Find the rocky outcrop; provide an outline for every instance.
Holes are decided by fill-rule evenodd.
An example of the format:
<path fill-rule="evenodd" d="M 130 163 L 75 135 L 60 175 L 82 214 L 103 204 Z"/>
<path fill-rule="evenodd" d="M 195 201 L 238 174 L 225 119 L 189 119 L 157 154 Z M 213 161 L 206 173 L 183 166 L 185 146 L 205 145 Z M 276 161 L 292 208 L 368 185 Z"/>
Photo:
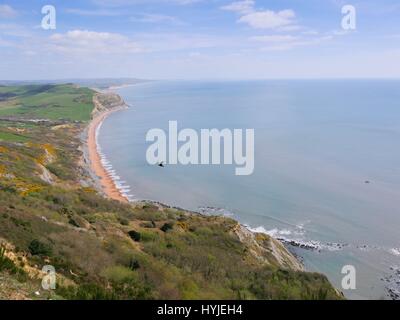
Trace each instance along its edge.
<path fill-rule="evenodd" d="M 92 114 L 92 118 L 94 118 L 105 112 L 113 110 L 119 108 L 125 108 L 128 106 L 125 102 L 122 98 L 122 97 L 115 93 L 111 92 L 109 92 L 99 93 L 101 92 L 97 93 L 93 96 L 93 100 L 94 108 Z"/>
<path fill-rule="evenodd" d="M 286 248 L 281 242 L 265 234 L 255 233 L 249 230 L 245 227 L 239 224 L 237 224 L 232 231 L 247 248 L 247 253 L 266 264 L 289 270 L 298 271 L 304 271 L 304 267 Z"/>

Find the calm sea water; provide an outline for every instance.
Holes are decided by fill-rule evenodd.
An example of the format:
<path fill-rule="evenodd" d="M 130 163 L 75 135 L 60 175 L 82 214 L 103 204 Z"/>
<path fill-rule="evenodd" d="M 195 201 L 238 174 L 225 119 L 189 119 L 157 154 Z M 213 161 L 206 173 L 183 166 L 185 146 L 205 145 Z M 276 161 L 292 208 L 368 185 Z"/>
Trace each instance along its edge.
<path fill-rule="evenodd" d="M 356 269 L 357 289 L 343 291 L 350 298 L 385 298 L 388 287 L 395 287 L 394 275 L 400 264 L 400 81 L 285 81 L 212 82 L 151 82 L 117 90 L 132 107 L 128 110 L 112 114 L 102 126 L 99 139 L 103 151 L 119 176 L 131 186 L 134 198 L 155 200 L 186 208 L 230 215 L 252 228 L 289 240 L 311 244 L 319 250 L 292 249 L 303 258 L 307 269 L 325 273 L 336 287 L 341 288 L 342 270 L 343 265 L 353 265 Z M 164 168 L 148 165 L 144 156 L 149 145 L 145 140 L 146 133 L 153 128 L 167 129 L 170 120 L 176 120 L 180 129 L 225 128 L 255 128 L 255 170 L 252 176 L 234 176 L 234 166 L 168 166 Z"/>

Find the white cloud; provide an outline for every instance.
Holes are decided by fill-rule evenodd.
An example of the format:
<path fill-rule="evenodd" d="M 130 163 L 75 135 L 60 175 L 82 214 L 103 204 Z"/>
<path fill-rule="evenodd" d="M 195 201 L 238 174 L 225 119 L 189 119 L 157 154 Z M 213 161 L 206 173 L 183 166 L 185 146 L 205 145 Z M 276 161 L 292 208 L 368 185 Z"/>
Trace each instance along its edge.
<path fill-rule="evenodd" d="M 318 35 L 319 33 L 318 31 L 312 30 L 306 30 L 308 31 L 303 31 L 302 34 L 307 35 Z"/>
<path fill-rule="evenodd" d="M 134 5 L 140 4 L 157 3 L 163 3 L 179 5 L 188 5 L 199 2 L 204 0 L 93 0 L 91 1 L 97 5 L 98 5 L 106 7 L 120 7 Z"/>
<path fill-rule="evenodd" d="M 281 31 L 293 31 L 301 29 L 301 27 L 297 25 L 295 20 L 296 16 L 295 12 L 293 10 L 289 9 L 278 11 L 269 10 L 263 9 L 259 9 L 255 8 L 256 4 L 254 0 L 244 0 L 240 1 L 237 1 L 221 7 L 219 8 L 222 10 L 230 11 L 238 13 L 240 17 L 237 22 L 247 24 L 251 27 L 257 29 L 278 29 Z"/>
<path fill-rule="evenodd" d="M 171 2 L 174 2 L 181 5 L 187 5 L 195 3 L 202 1 L 203 0 L 175 0 Z"/>
<path fill-rule="evenodd" d="M 143 14 L 137 17 L 133 17 L 129 20 L 136 22 L 151 23 L 158 23 L 158 24 L 162 23 L 166 23 L 178 25 L 182 25 L 184 23 L 177 18 L 172 16 L 171 16 L 159 14 Z"/>
<path fill-rule="evenodd" d="M 0 23 L 0 31 L 2 35 L 17 37 L 28 37 L 31 35 L 30 31 L 26 28 L 19 24 L 9 23 L 4 24 Z"/>
<path fill-rule="evenodd" d="M 12 8 L 11 6 L 3 4 L 4 5 L 0 5 L 0 18 L 13 18 L 17 16 L 17 11 Z"/>
<path fill-rule="evenodd" d="M 279 31 L 287 32 L 298 31 L 302 29 L 303 29 L 303 27 L 299 25 L 286 25 L 288 26 L 284 26 L 279 28 L 278 27 Z"/>
<path fill-rule="evenodd" d="M 245 0 L 243 1 L 238 1 L 221 7 L 222 10 L 231 11 L 239 13 L 244 15 L 253 12 L 254 10 L 255 1 L 251 0 Z"/>
<path fill-rule="evenodd" d="M 289 42 L 294 41 L 299 39 L 299 38 L 294 36 L 288 35 L 267 35 L 265 36 L 255 36 L 250 38 L 250 40 L 261 42 L 277 43 L 282 42 Z"/>
<path fill-rule="evenodd" d="M 251 27 L 255 29 L 276 29 L 280 31 L 293 31 L 301 29 L 302 27 L 297 25 L 295 20 L 296 16 L 295 12 L 293 10 L 289 9 L 278 11 L 269 10 L 263 9 L 259 9 L 255 8 L 256 4 L 254 0 L 243 0 L 241 1 L 236 1 L 224 6 L 220 7 L 221 10 L 232 11 L 237 13 L 241 16 L 238 21 L 240 23 L 246 23 Z"/>
<path fill-rule="evenodd" d="M 241 17 L 238 22 L 247 24 L 252 27 L 256 29 L 277 29 L 283 27 L 294 25 L 295 11 L 287 9 L 289 10 L 284 10 L 277 12 L 271 10 L 259 11 L 247 14 Z"/>
<path fill-rule="evenodd" d="M 202 49 L 208 49 L 232 45 L 232 43 L 237 43 L 236 39 L 232 39 L 223 37 L 204 34 L 184 33 L 164 33 L 159 32 L 155 33 L 150 33 L 136 34 L 135 38 L 151 52 L 166 52 L 177 51 L 192 50 L 194 51 Z"/>
<path fill-rule="evenodd" d="M 334 37 L 331 35 L 321 36 L 323 37 L 307 38 L 298 36 L 282 35 L 268 35 L 266 36 L 259 36 L 251 37 L 250 40 L 251 40 L 263 43 L 265 45 L 260 49 L 263 51 L 285 51 L 300 47 L 317 45 L 322 43 L 333 39 Z"/>
<path fill-rule="evenodd" d="M 61 53 L 72 53 L 79 54 L 83 53 L 98 54 L 123 54 L 136 53 L 144 51 L 142 47 L 128 38 L 120 34 L 104 32 L 97 32 L 85 30 L 73 30 L 63 34 L 55 34 L 50 37 L 50 50 Z"/>
<path fill-rule="evenodd" d="M 85 10 L 73 8 L 68 8 L 70 9 L 66 9 L 66 12 L 72 14 L 84 16 L 119 16 L 124 14 L 124 12 L 120 11 L 111 10 L 107 9 L 108 10 L 103 9 L 95 10 Z"/>

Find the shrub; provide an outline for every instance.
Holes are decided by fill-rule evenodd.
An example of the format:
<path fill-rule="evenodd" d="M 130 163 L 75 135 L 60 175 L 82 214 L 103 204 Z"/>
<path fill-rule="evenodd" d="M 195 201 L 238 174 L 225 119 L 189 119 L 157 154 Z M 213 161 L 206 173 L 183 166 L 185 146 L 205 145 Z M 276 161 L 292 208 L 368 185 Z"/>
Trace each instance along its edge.
<path fill-rule="evenodd" d="M 31 242 L 28 248 L 31 254 L 34 255 L 42 255 L 46 256 L 51 255 L 52 251 L 51 247 L 43 243 L 36 239 L 32 241 Z"/>
<path fill-rule="evenodd" d="M 76 287 L 71 286 L 67 287 L 57 286 L 57 294 L 58 294 L 66 299 L 73 300 L 114 300 L 116 299 L 115 295 L 111 292 L 100 286 L 96 284 L 90 283 L 86 283 Z"/>
<path fill-rule="evenodd" d="M 140 264 L 139 261 L 133 258 L 132 258 L 129 263 L 129 269 L 134 270 L 136 270 L 140 268 Z"/>
<path fill-rule="evenodd" d="M 79 228 L 80 227 L 78 223 L 72 218 L 69 219 L 69 224 L 75 227 Z"/>
<path fill-rule="evenodd" d="M 141 241 L 143 242 L 147 242 L 156 241 L 158 238 L 158 234 L 156 233 L 145 231 L 141 233 Z"/>
<path fill-rule="evenodd" d="M 26 272 L 22 269 L 16 266 L 12 260 L 5 256 L 6 251 L 4 247 L 0 246 L 0 271 L 7 271 L 12 274 L 17 276 L 17 280 L 21 282 L 25 282 L 28 278 Z"/>
<path fill-rule="evenodd" d="M 0 271 L 8 270 L 12 269 L 11 270 L 15 268 L 15 266 L 13 262 L 7 257 L 5 255 L 5 249 L 4 247 L 0 247 Z"/>
<path fill-rule="evenodd" d="M 156 223 L 153 221 L 149 222 L 145 222 L 141 224 L 141 227 L 150 229 L 152 228 L 156 228 Z"/>
<path fill-rule="evenodd" d="M 161 231 L 166 232 L 173 229 L 173 223 L 165 223 L 160 229 Z"/>
<path fill-rule="evenodd" d="M 136 272 L 129 268 L 127 268 L 123 266 L 114 266 L 106 269 L 102 272 L 102 275 L 108 280 L 114 283 L 124 283 L 132 280 L 136 280 L 137 276 Z"/>
<path fill-rule="evenodd" d="M 137 241 L 135 242 L 140 242 L 141 238 L 141 234 L 138 232 L 134 230 L 130 231 L 128 233 L 132 240 Z"/>
<path fill-rule="evenodd" d="M 58 161 L 60 162 L 52 163 L 46 165 L 46 169 L 47 169 L 53 174 L 59 178 L 63 180 L 73 180 L 74 176 L 74 174 L 71 168 L 67 168 L 70 166 L 68 162 L 62 161 Z"/>
<path fill-rule="evenodd" d="M 129 224 L 129 220 L 124 218 L 119 218 L 119 223 L 124 226 L 128 226 Z"/>

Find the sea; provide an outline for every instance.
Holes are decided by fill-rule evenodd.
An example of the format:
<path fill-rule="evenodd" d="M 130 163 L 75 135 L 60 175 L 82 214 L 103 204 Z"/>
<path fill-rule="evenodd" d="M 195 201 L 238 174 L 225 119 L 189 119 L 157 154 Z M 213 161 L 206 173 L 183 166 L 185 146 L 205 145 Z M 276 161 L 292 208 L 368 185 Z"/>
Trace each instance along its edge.
<path fill-rule="evenodd" d="M 106 162 L 116 178 L 117 185 L 133 200 L 152 200 L 203 213 L 231 216 L 252 230 L 268 234 L 280 239 L 304 264 L 307 270 L 323 273 L 348 299 L 393 299 L 400 296 L 400 80 L 258 80 L 254 81 L 152 81 L 116 89 L 129 105 L 129 109 L 111 114 L 100 127 L 98 140 Z M 168 132 L 169 121 L 177 121 L 179 130 L 189 128 L 199 131 L 203 129 L 255 129 L 254 174 L 246 176 L 235 176 L 235 165 L 150 165 L 146 159 L 146 151 L 152 143 L 145 140 L 150 129 L 162 129 Z"/>

